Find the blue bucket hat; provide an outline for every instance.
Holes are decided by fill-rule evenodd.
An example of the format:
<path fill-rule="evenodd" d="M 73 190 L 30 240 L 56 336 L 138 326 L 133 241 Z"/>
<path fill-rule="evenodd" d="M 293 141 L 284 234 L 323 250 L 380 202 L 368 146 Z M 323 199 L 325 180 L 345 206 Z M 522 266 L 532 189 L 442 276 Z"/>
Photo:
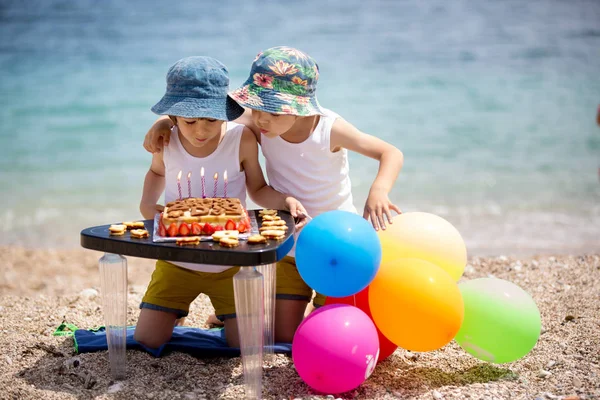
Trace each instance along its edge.
<path fill-rule="evenodd" d="M 166 93 L 159 102 L 152 107 L 153 112 L 160 115 L 170 115 L 191 118 L 208 118 L 226 121 L 236 120 L 245 110 L 231 98 L 227 93 L 229 89 L 228 69 L 219 61 L 209 57 L 196 56 L 182 59 L 176 62 L 168 71 Z"/>
<path fill-rule="evenodd" d="M 230 93 L 231 97 L 241 105 L 252 109 L 275 114 L 285 114 L 301 116 L 322 115 L 323 112 L 316 98 L 316 89 L 319 73 L 318 66 L 314 59 L 299 50 L 288 47 L 275 47 L 258 54 L 253 62 L 248 80 L 239 88 Z"/>

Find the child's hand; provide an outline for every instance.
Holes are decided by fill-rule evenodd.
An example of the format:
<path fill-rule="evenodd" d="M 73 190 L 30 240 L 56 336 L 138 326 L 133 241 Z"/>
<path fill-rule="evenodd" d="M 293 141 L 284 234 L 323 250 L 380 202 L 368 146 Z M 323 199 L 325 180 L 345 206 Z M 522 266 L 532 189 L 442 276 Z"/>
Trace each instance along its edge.
<path fill-rule="evenodd" d="M 402 211 L 390 201 L 386 191 L 379 189 L 374 189 L 372 188 L 367 199 L 364 210 L 363 217 L 368 220 L 370 219 L 373 226 L 377 231 L 380 228 L 385 230 L 386 228 L 385 218 L 387 218 L 388 223 L 392 223 L 391 209 L 392 210 L 401 215 Z"/>
<path fill-rule="evenodd" d="M 159 120 L 150 128 L 145 137 L 143 146 L 147 151 L 152 153 L 156 153 L 160 152 L 163 148 L 169 144 L 171 132 L 171 128 L 170 121 L 166 120 Z"/>
<path fill-rule="evenodd" d="M 163 206 L 159 204 L 141 204 L 140 206 L 140 210 L 142 214 L 142 216 L 146 219 L 154 219 L 156 213 L 160 213 L 164 210 L 164 206 Z"/>
<path fill-rule="evenodd" d="M 296 199 L 292 197 L 287 197 L 285 201 L 286 207 L 289 211 L 291 215 L 295 218 L 296 223 L 295 228 L 298 230 L 305 226 L 307 222 L 307 218 L 308 214 L 300 202 Z"/>

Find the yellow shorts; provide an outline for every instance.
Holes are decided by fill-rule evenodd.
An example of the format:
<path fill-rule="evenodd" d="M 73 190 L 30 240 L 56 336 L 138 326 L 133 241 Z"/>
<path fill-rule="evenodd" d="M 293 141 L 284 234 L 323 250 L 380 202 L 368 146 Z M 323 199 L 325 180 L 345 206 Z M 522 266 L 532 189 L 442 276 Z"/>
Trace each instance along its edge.
<path fill-rule="evenodd" d="M 233 267 L 225 271 L 218 273 L 201 272 L 182 268 L 163 260 L 158 260 L 149 285 L 139 308 L 145 308 L 174 313 L 180 318 L 188 315 L 190 305 L 199 294 L 204 293 L 209 297 L 218 318 L 223 319 L 235 317 L 235 307 L 233 283 L 233 277 L 238 271 L 240 267 Z"/>
<path fill-rule="evenodd" d="M 276 290 L 276 295 L 277 299 L 303 300 L 309 302 L 313 296 L 313 291 L 302 279 L 297 269 L 295 258 L 287 256 L 277 263 L 276 280 L 277 289 Z M 326 297 L 322 294 L 316 293 L 313 302 L 316 308 L 324 305 Z"/>

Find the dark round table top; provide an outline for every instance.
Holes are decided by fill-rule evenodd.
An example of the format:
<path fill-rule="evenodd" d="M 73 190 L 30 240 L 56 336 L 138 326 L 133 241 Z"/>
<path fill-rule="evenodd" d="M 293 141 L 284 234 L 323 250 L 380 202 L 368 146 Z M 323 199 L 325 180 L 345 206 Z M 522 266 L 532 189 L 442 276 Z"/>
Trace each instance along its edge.
<path fill-rule="evenodd" d="M 179 246 L 172 242 L 153 242 L 152 235 L 154 228 L 154 220 L 143 221 L 151 237 L 142 239 L 131 238 L 128 230 L 123 236 L 110 236 L 108 229 L 110 224 L 87 228 L 81 232 L 81 245 L 85 248 L 110 253 L 143 258 L 196 263 L 233 266 L 253 266 L 274 263 L 280 260 L 293 248 L 294 219 L 287 211 L 279 211 L 278 215 L 286 222 L 288 229 L 284 238 L 280 240 L 268 240 L 266 244 L 249 244 L 244 240 L 240 240 L 240 245 L 233 248 L 223 247 L 212 241 L 202 241 L 199 245 L 191 246 Z M 258 215 L 258 210 L 248 210 L 248 214 L 253 212 L 260 227 L 261 219 Z"/>

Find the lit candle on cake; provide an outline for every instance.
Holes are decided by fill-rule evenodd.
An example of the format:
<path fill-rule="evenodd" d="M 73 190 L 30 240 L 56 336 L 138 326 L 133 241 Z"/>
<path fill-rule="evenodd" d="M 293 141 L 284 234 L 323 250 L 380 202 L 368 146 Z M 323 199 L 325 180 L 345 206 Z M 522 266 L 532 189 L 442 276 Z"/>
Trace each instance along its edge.
<path fill-rule="evenodd" d="M 205 191 L 205 182 L 204 171 L 204 167 L 202 167 L 201 170 L 201 184 L 202 194 L 202 198 L 206 198 Z"/>
<path fill-rule="evenodd" d="M 189 199 L 190 198 L 192 197 L 191 190 L 191 171 L 189 171 L 187 177 L 188 195 Z"/>
<path fill-rule="evenodd" d="M 227 186 L 228 182 L 227 175 L 227 170 L 225 170 L 224 175 L 224 196 L 226 199 L 227 195 Z"/>
<path fill-rule="evenodd" d="M 182 198 L 181 186 L 180 181 L 182 173 L 182 171 L 180 170 L 177 176 L 177 184 L 178 188 L 179 200 L 183 199 Z"/>
<path fill-rule="evenodd" d="M 217 196 L 217 189 L 218 177 L 218 173 L 215 173 L 213 179 L 214 177 L 214 185 L 213 194 L 213 198 L 216 198 Z"/>

